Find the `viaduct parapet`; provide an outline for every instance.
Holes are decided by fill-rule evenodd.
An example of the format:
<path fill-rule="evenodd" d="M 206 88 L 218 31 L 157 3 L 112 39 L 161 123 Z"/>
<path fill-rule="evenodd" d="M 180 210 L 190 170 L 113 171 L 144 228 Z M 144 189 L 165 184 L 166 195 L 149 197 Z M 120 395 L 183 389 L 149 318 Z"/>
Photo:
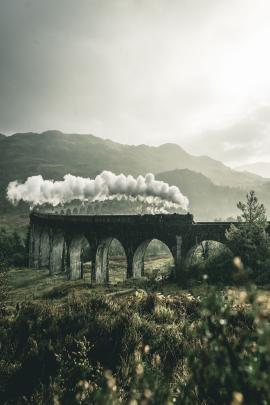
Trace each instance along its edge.
<path fill-rule="evenodd" d="M 127 263 L 126 278 L 136 278 L 144 275 L 144 256 L 148 245 L 153 239 L 157 239 L 167 245 L 171 252 L 174 259 L 175 274 L 180 272 L 187 253 L 190 249 L 205 240 L 212 240 L 225 243 L 225 231 L 231 224 L 227 222 L 194 222 L 192 214 L 124 215 L 67 215 L 45 214 L 32 212 L 30 219 L 29 266 L 35 268 L 48 268 L 51 274 L 56 274 L 65 271 L 70 279 L 74 280 L 82 277 L 82 250 L 86 243 L 90 245 L 92 266 L 91 277 L 93 283 L 105 283 L 109 281 L 108 257 L 110 245 L 113 239 L 117 239 L 123 247 L 126 255 Z"/>

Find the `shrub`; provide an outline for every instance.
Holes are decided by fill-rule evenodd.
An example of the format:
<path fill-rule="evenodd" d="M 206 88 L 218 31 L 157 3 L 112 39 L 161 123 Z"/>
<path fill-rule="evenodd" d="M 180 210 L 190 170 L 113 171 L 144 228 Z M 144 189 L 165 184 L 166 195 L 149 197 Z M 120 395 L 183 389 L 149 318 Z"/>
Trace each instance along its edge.
<path fill-rule="evenodd" d="M 4 315 L 5 313 L 6 306 L 6 302 L 8 297 L 8 267 L 6 259 L 3 255 L 3 254 L 0 250 L 0 317 Z"/>
<path fill-rule="evenodd" d="M 81 299 L 74 297 L 60 306 L 50 303 L 24 303 L 12 317 L 3 316 L 0 322 L 1 360 L 0 365 L 0 402 L 5 403 L 114 404 L 126 403 L 161 404 L 167 403 L 196 404 L 228 404 L 237 399 L 244 404 L 270 403 L 269 377 L 270 369 L 270 342 L 269 315 L 255 290 L 246 291 L 242 288 L 236 301 L 232 301 L 231 295 L 220 292 L 216 287 L 205 285 L 203 297 L 197 298 L 188 293 L 178 296 L 166 296 L 159 294 L 139 294 L 124 298 L 112 299 L 102 297 Z"/>
<path fill-rule="evenodd" d="M 226 237 L 232 250 L 236 256 L 240 256 L 245 266 L 252 269 L 256 279 L 256 273 L 258 273 L 265 267 L 264 262 L 267 262 L 270 258 L 270 237 L 266 231 L 268 225 L 265 206 L 259 203 L 254 191 L 251 191 L 246 197 L 246 203 L 240 202 L 236 205 L 241 211 L 240 223 L 238 226 L 232 225 L 226 233 Z"/>
<path fill-rule="evenodd" d="M 256 295 L 252 292 L 244 295 L 247 304 L 252 305 L 245 318 L 242 311 L 236 311 L 228 301 L 227 297 L 220 294 L 214 289 L 209 289 L 207 297 L 202 304 L 201 318 L 197 327 L 190 332 L 190 339 L 193 343 L 188 353 L 189 378 L 183 389 L 181 396 L 182 403 L 187 404 L 195 403 L 220 404 L 234 403 L 234 397 L 240 398 L 239 403 L 252 404 L 256 403 L 265 404 L 270 401 L 269 386 L 270 358 L 270 331 L 268 322 L 265 322 L 265 313 L 263 309 L 256 306 Z"/>
<path fill-rule="evenodd" d="M 11 233 L 10 233 L 4 228 L 0 228 L 0 250 L 2 255 L 10 266 L 25 266 L 27 263 L 27 250 L 26 246 L 28 244 L 24 241 L 22 239 L 16 231 Z"/>

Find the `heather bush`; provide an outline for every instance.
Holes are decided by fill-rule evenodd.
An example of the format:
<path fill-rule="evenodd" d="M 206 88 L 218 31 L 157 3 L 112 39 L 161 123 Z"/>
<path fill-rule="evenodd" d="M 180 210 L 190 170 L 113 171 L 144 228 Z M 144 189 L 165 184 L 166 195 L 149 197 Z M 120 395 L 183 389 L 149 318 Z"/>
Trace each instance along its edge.
<path fill-rule="evenodd" d="M 83 299 L 73 296 L 67 303 L 59 305 L 52 302 L 38 302 L 24 303 L 10 316 L 2 316 L 0 330 L 1 352 L 0 377 L 0 389 L 1 403 L 12 404 L 30 403 L 81 404 L 118 404 L 122 403 L 155 404 L 175 403 L 188 404 L 227 404 L 237 400 L 242 404 L 270 403 L 269 377 L 270 367 L 270 340 L 269 315 L 260 297 L 254 289 L 240 291 L 235 301 L 229 294 L 205 284 L 203 297 L 196 297 L 187 293 L 178 296 L 139 292 L 127 298 L 108 298 L 102 297 Z"/>
<path fill-rule="evenodd" d="M 188 330 L 191 344 L 187 356 L 187 361 L 189 368 L 189 376 L 183 387 L 180 397 L 182 403 L 189 404 L 193 403 L 222 404 L 235 403 L 256 404 L 268 404 L 270 400 L 269 387 L 270 357 L 270 329 L 269 324 L 270 316 L 259 304 L 260 300 L 254 291 L 250 290 L 248 294 L 242 291 L 239 295 L 240 302 L 238 306 L 231 305 L 226 296 L 220 294 L 213 288 L 209 288 L 207 297 L 202 306 L 201 317 L 196 326 Z M 235 402 L 237 397 L 240 402 Z"/>

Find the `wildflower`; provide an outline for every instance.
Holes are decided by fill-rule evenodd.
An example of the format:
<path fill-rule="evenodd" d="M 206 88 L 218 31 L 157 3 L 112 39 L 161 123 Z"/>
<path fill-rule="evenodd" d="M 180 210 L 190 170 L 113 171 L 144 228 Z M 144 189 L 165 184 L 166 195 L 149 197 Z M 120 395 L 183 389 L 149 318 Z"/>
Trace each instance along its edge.
<path fill-rule="evenodd" d="M 161 358 L 159 354 L 157 352 L 155 355 L 154 353 L 153 360 L 153 364 L 155 365 L 159 365 L 161 361 Z"/>
<path fill-rule="evenodd" d="M 240 303 L 244 303 L 245 302 L 247 298 L 247 294 L 246 291 L 241 291 L 239 294 L 239 299 Z"/>
<path fill-rule="evenodd" d="M 60 405 L 60 403 L 59 399 L 57 395 L 54 395 L 53 400 L 53 405 Z"/>
<path fill-rule="evenodd" d="M 144 371 L 143 365 L 140 363 L 136 366 L 136 374 L 138 375 L 142 375 Z"/>
<path fill-rule="evenodd" d="M 150 399 L 152 395 L 152 391 L 150 389 L 146 388 L 144 391 L 144 397 L 148 399 Z"/>
<path fill-rule="evenodd" d="M 222 324 L 222 326 L 226 324 L 228 322 L 224 319 L 220 319 L 219 322 L 221 326 Z"/>
<path fill-rule="evenodd" d="M 144 349 L 144 353 L 146 354 L 149 353 L 150 350 L 150 346 L 149 345 L 145 345 Z"/>
<path fill-rule="evenodd" d="M 239 405 L 243 404 L 244 398 L 242 393 L 240 392 L 233 392 L 233 398 L 231 404 L 232 405 Z"/>
<path fill-rule="evenodd" d="M 234 257 L 233 262 L 234 265 L 237 269 L 242 271 L 243 269 L 244 271 L 244 266 L 240 257 L 239 256 L 235 256 L 237 257 Z"/>
<path fill-rule="evenodd" d="M 265 303 L 265 297 L 261 294 L 257 296 L 256 299 L 256 303 L 261 304 Z"/>
<path fill-rule="evenodd" d="M 134 353 L 135 362 L 136 361 L 140 361 L 141 359 L 141 354 L 137 349 Z"/>
<path fill-rule="evenodd" d="M 111 377 L 111 378 L 107 380 L 107 384 L 108 388 L 112 389 L 114 392 L 116 389 L 116 381 L 114 377 Z"/>
<path fill-rule="evenodd" d="M 104 375 L 106 379 L 110 379 L 112 376 L 112 371 L 108 369 L 106 371 L 105 369 Z"/>

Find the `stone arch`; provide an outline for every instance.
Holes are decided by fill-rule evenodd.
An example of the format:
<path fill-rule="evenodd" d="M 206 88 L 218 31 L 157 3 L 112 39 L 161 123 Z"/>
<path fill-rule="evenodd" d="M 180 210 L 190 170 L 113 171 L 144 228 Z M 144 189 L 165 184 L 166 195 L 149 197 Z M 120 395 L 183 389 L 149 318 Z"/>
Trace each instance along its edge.
<path fill-rule="evenodd" d="M 219 257 L 224 254 L 233 258 L 233 254 L 226 244 L 220 241 L 216 240 L 209 239 L 205 239 L 197 243 L 192 247 L 188 250 L 185 260 L 185 267 L 191 267 L 201 262 L 206 262 L 212 259 L 215 259 Z"/>
<path fill-rule="evenodd" d="M 86 214 L 86 207 L 83 205 L 82 205 L 79 210 L 79 214 L 82 215 Z"/>
<path fill-rule="evenodd" d="M 63 209 L 60 211 L 61 216 L 62 215 L 66 214 L 65 213 Z"/>
<path fill-rule="evenodd" d="M 71 280 L 75 280 L 78 279 L 83 278 L 84 269 L 83 264 L 83 255 L 85 250 L 90 247 L 90 245 L 87 239 L 84 235 L 77 235 L 72 238 L 72 239 L 69 244 L 68 255 L 68 275 Z"/>
<path fill-rule="evenodd" d="M 71 210 L 69 207 L 66 211 L 66 215 L 71 215 Z"/>
<path fill-rule="evenodd" d="M 124 281 L 127 277 L 127 257 L 126 252 L 121 242 L 117 238 L 113 238 L 110 243 L 108 251 L 108 281 L 111 283 L 116 284 Z"/>
<path fill-rule="evenodd" d="M 78 208 L 76 207 L 74 207 L 72 211 L 73 216 L 74 215 L 77 215 L 78 213 Z"/>
<path fill-rule="evenodd" d="M 89 204 L 87 207 L 86 213 L 89 214 L 91 214 L 93 211 L 93 207 Z"/>
<path fill-rule="evenodd" d="M 145 257 L 147 249 L 149 245 L 152 241 L 157 241 L 161 243 L 166 246 L 166 247 L 170 253 L 173 264 L 174 267 L 175 263 L 175 260 L 174 253 L 168 244 L 164 241 L 159 239 L 153 238 L 152 239 L 148 239 L 139 244 L 136 249 L 134 253 L 133 258 L 132 269 L 133 277 L 137 278 L 140 277 L 145 276 Z"/>
<path fill-rule="evenodd" d="M 124 252 L 125 250 L 123 246 L 123 245 L 119 239 L 112 237 L 102 239 L 98 245 L 96 252 L 95 269 L 95 281 L 98 283 L 108 283 L 110 278 L 109 271 L 109 251 L 112 241 L 115 239 L 120 243 L 123 248 Z M 126 256 L 126 251 L 125 254 Z"/>
<path fill-rule="evenodd" d="M 133 276 L 133 277 L 137 278 L 143 276 L 144 276 L 144 258 L 147 247 L 149 244 L 151 240 L 151 239 L 143 241 L 138 247 L 137 247 L 133 256 L 132 270 Z"/>

